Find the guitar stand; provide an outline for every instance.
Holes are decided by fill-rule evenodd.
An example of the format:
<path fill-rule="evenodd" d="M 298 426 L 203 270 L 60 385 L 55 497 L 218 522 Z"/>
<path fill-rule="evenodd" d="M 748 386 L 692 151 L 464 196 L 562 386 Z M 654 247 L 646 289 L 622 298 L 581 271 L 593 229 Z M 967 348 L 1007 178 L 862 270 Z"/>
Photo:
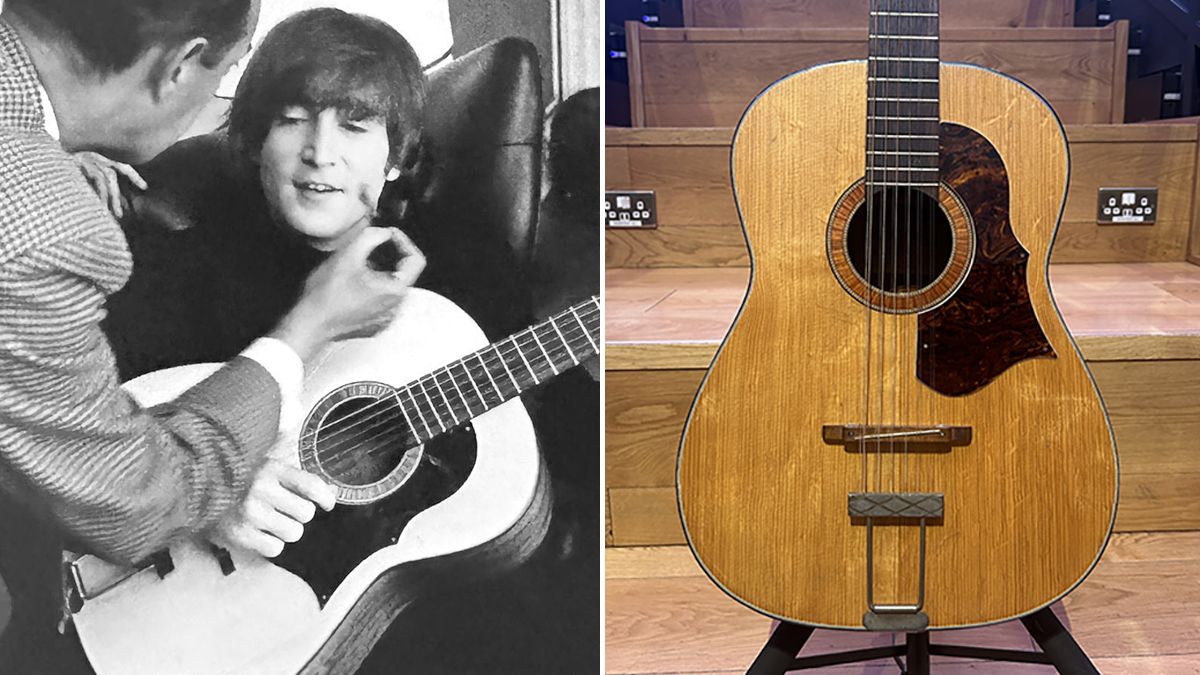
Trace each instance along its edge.
<path fill-rule="evenodd" d="M 991 661 L 1021 662 L 1053 665 L 1061 675 L 1100 675 L 1098 671 L 1051 610 L 1047 607 L 1020 619 L 1032 638 L 1041 648 L 1042 652 L 973 647 L 930 643 L 929 632 L 907 633 L 907 644 L 802 657 L 797 655 L 813 631 L 814 627 L 781 621 L 749 669 L 746 675 L 781 675 L 790 671 L 889 658 L 905 659 L 901 672 L 905 675 L 930 675 L 930 655 L 981 659 Z"/>

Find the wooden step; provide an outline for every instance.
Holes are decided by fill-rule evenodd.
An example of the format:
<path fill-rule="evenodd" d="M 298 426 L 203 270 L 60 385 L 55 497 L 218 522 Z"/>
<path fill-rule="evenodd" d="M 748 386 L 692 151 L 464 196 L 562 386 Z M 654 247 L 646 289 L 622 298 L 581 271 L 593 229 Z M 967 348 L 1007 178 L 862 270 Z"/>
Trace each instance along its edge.
<path fill-rule="evenodd" d="M 650 28 L 635 22 L 627 22 L 632 127 L 706 127 L 735 125 L 748 104 L 769 84 L 789 74 L 817 64 L 867 57 L 867 14 L 854 29 L 780 28 Z M 1119 21 L 1102 28 L 1015 28 L 1009 29 L 949 28 L 942 31 L 940 46 L 943 61 L 969 63 L 991 68 L 1023 81 L 1043 95 L 1066 124 L 1121 123 L 1124 119 L 1125 89 L 1129 22 Z"/>
<path fill-rule="evenodd" d="M 1053 249 L 1053 262 L 1124 262 L 1185 261 L 1189 235 L 1196 207 L 1193 198 L 1197 183 L 1197 125 L 1193 122 L 1176 124 L 1068 125 L 1066 130 L 1071 156 L 1071 173 L 1063 219 Z M 610 228 L 606 232 L 606 264 L 610 267 L 686 267 L 747 266 L 749 259 L 730 183 L 729 157 L 733 128 L 610 128 L 606 130 L 606 188 L 655 190 L 659 223 L 657 229 L 639 230 Z M 1158 191 L 1158 216 L 1154 225 L 1098 225 L 1096 221 L 1099 187 L 1156 187 Z"/>
<path fill-rule="evenodd" d="M 1200 529 L 1200 511 L 1194 507 L 1200 491 L 1200 416 L 1200 266 L 1184 263 L 1052 264 L 1051 282 L 1059 308 L 1095 378 L 1114 425 L 1121 461 L 1121 497 L 1116 525 L 1119 531 Z M 675 463 L 681 429 L 698 385 L 741 302 L 749 276 L 746 268 L 680 269 L 608 269 L 606 289 L 606 486 L 609 509 L 609 544 L 644 545 L 683 543 L 674 495 Z"/>
<path fill-rule="evenodd" d="M 868 14 L 869 0 L 842 0 L 838 2 L 823 0 L 683 0 L 684 24 L 689 27 L 734 28 L 806 27 L 811 28 L 838 28 L 862 25 Z M 941 3 L 939 20 L 942 28 L 999 28 L 1072 27 L 1074 23 L 1074 0 L 957 0 Z"/>

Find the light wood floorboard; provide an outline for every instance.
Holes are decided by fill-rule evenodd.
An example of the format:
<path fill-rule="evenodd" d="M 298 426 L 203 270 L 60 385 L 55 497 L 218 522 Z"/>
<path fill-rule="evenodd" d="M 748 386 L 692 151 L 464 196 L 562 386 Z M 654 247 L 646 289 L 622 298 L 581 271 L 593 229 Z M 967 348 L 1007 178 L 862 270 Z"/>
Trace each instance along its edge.
<path fill-rule="evenodd" d="M 731 675 L 744 672 L 769 635 L 770 621 L 728 597 L 708 580 L 685 546 L 614 548 L 606 549 L 606 672 L 616 675 Z M 1090 577 L 1055 609 L 1100 671 L 1108 675 L 1200 675 L 1200 532 L 1133 533 L 1114 536 L 1105 555 Z M 934 642 L 1016 649 L 1032 649 L 1033 643 L 1017 621 L 982 628 L 936 633 Z M 804 655 L 892 644 L 892 635 L 817 630 L 803 651 Z M 980 675 L 1055 672 L 1048 666 L 991 663 L 935 657 L 935 673 Z M 894 663 L 880 662 L 797 672 L 826 672 L 838 675 L 900 672 Z"/>

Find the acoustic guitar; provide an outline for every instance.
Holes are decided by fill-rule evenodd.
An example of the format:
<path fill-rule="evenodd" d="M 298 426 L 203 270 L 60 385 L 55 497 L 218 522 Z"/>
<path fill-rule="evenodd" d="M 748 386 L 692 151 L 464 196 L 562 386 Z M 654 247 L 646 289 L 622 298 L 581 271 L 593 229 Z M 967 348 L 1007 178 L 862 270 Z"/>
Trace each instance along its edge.
<path fill-rule="evenodd" d="M 411 289 L 391 327 L 375 337 L 336 343 L 306 375 L 302 399 L 308 418 L 284 428 L 274 455 L 318 474 L 337 488 L 339 506 L 306 524 L 304 536 L 273 560 L 197 540 L 179 542 L 142 569 L 120 568 L 88 555 L 69 565 L 75 584 L 73 620 L 88 658 L 98 675 L 353 673 L 392 620 L 412 599 L 523 561 L 542 540 L 549 522 L 548 488 L 531 421 L 517 395 L 598 354 L 599 300 L 593 297 L 492 345 L 473 320 L 452 302 L 427 290 Z M 145 407 L 171 399 L 220 366 L 208 364 L 152 372 L 125 385 Z"/>
<path fill-rule="evenodd" d="M 1098 391 L 1056 308 L 1049 285 L 1048 262 L 1068 183 L 1069 159 L 1062 125 L 1049 105 L 1024 83 L 983 67 L 939 61 L 937 0 L 871 0 L 868 60 L 819 65 L 775 81 L 748 106 L 735 132 L 731 161 L 735 196 L 752 262 L 749 286 L 737 317 L 697 392 L 686 423 L 677 463 L 678 502 L 687 540 L 703 569 L 720 588 L 752 609 L 782 619 L 823 627 L 905 631 L 978 625 L 1019 617 L 1056 601 L 1084 579 L 1099 558 L 1112 528 L 1117 500 L 1117 461 L 1114 439 Z"/>

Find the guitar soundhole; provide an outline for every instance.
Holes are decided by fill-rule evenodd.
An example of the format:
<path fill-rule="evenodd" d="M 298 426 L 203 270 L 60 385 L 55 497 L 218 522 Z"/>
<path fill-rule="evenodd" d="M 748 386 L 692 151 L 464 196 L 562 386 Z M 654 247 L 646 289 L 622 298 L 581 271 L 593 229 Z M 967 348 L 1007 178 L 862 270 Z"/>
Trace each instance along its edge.
<path fill-rule="evenodd" d="M 876 190 L 869 208 L 864 202 L 851 217 L 846 232 L 846 247 L 849 261 L 855 272 L 878 292 L 903 294 L 918 292 L 932 285 L 944 272 L 949 264 L 954 246 L 954 234 L 948 218 L 934 199 L 922 191 L 905 187 L 883 187 Z M 867 226 L 869 209 L 871 224 Z"/>
<path fill-rule="evenodd" d="M 843 193 L 831 214 L 827 232 L 827 255 L 831 270 L 842 287 L 860 302 L 875 310 L 891 313 L 916 313 L 938 306 L 954 294 L 968 274 L 974 257 L 975 236 L 971 221 L 960 197 L 944 183 L 935 189 L 888 186 L 876 188 L 868 206 L 865 180 L 859 180 Z"/>
<path fill-rule="evenodd" d="M 345 400 L 331 409 L 316 431 L 315 452 L 317 462 L 325 473 L 336 482 L 349 486 L 363 486 L 375 484 L 383 480 L 405 461 L 407 454 L 419 455 L 420 449 L 417 442 L 408 431 L 400 412 L 392 397 L 380 398 L 358 397 Z"/>

